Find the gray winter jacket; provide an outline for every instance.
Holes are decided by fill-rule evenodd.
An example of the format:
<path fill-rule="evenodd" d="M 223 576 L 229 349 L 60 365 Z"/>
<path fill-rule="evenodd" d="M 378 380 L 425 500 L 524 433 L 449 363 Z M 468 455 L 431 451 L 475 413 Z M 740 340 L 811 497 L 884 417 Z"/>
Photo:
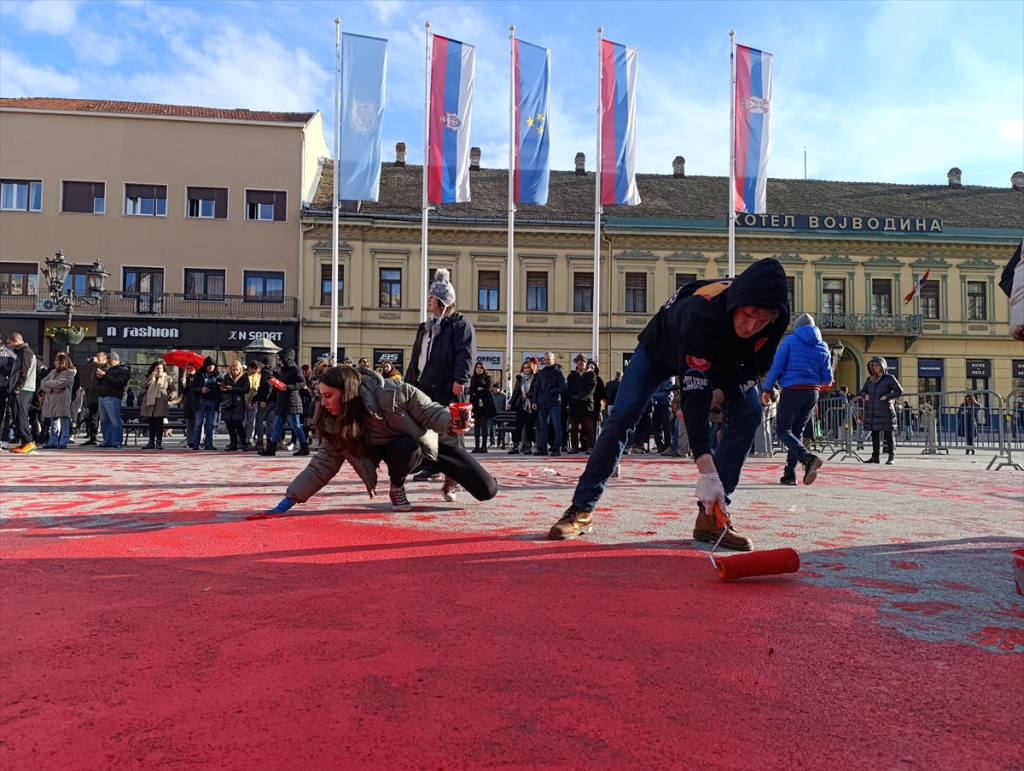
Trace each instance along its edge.
<path fill-rule="evenodd" d="M 883 357 L 875 356 L 869 362 L 869 373 L 871 363 L 879 363 L 883 373 L 876 381 L 870 374 L 860 391 L 860 395 L 866 398 L 863 408 L 863 429 L 869 431 L 891 431 L 896 429 L 897 419 L 895 408 L 895 402 L 903 393 L 902 388 L 898 381 L 893 375 L 886 373 L 887 363 Z"/>
<path fill-rule="evenodd" d="M 456 436 L 450 429 L 451 416 L 448 408 L 432 401 L 426 394 L 410 384 L 392 379 L 385 379 L 375 371 L 359 368 L 363 381 L 359 393 L 370 415 L 366 428 L 368 444 L 375 446 L 384 446 L 396 437 L 405 434 L 417 439 L 426 460 L 437 460 L 439 435 Z M 372 497 L 377 484 L 377 462 L 373 458 L 357 455 L 345 449 L 335 452 L 322 444 L 305 469 L 292 481 L 287 490 L 287 497 L 297 502 L 304 502 L 326 485 L 339 471 L 346 460 L 350 463 Z"/>

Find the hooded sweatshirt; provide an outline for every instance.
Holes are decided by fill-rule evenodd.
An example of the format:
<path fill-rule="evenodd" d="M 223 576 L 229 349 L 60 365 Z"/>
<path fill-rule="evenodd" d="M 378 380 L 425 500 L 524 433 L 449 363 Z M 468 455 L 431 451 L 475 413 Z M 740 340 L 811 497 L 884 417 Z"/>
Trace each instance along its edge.
<path fill-rule="evenodd" d="M 727 399 L 737 397 L 769 369 L 776 349 L 789 323 L 788 288 L 785 272 L 777 260 L 769 258 L 755 262 L 736 278 L 692 282 L 679 288 L 651 320 L 638 338 L 649 358 L 680 375 L 681 405 L 695 458 L 711 451 L 708 421 L 714 389 L 722 389 Z M 736 334 L 732 320 L 734 310 L 747 305 L 776 310 L 779 316 L 754 336 L 744 340 Z"/>

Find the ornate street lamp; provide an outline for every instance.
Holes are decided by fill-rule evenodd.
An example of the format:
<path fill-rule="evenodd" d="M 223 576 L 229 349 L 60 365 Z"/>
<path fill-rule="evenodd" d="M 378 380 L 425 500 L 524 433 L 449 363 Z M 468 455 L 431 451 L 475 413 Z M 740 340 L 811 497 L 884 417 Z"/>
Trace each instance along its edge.
<path fill-rule="evenodd" d="M 76 296 L 73 283 L 65 290 L 65 282 L 73 267 L 66 259 L 63 251 L 57 251 L 54 256 L 45 260 L 46 266 L 43 270 L 50 296 L 56 304 L 64 309 L 66 317 L 66 324 L 64 328 L 55 330 L 54 339 L 65 344 L 65 351 L 69 350 L 69 345 L 80 343 L 84 336 L 85 329 L 72 327 L 73 310 L 81 304 L 96 305 L 103 295 L 109 274 L 97 259 L 86 274 L 86 294 Z"/>
<path fill-rule="evenodd" d="M 845 350 L 845 347 L 841 340 L 838 340 L 830 346 L 831 362 L 830 361 L 833 376 Z"/>

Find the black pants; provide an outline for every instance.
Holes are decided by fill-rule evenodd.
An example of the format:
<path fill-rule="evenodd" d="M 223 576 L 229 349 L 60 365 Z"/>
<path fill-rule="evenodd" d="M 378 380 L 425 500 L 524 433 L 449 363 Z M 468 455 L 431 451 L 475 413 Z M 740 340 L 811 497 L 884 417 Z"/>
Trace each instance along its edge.
<path fill-rule="evenodd" d="M 239 419 L 230 419 L 224 421 L 229 435 L 229 447 L 234 448 L 244 449 L 248 447 L 248 443 L 245 434 L 243 420 Z"/>
<path fill-rule="evenodd" d="M 488 440 L 488 428 L 490 420 L 488 416 L 482 415 L 478 418 L 474 417 L 474 431 L 475 449 L 486 449 Z"/>
<path fill-rule="evenodd" d="M 95 441 L 97 436 L 99 420 L 99 410 L 98 401 L 89 401 L 87 405 L 88 413 L 86 421 L 86 432 L 88 440 Z"/>
<path fill-rule="evenodd" d="M 872 452 L 875 457 L 879 456 L 880 442 L 880 435 L 884 435 L 884 450 L 887 455 L 893 455 L 894 451 L 894 447 L 893 430 L 883 431 L 871 431 L 872 445 Z"/>
<path fill-rule="evenodd" d="M 31 425 L 29 414 L 33 393 L 21 390 L 15 394 L 11 394 L 10 398 L 13 423 L 15 430 L 15 439 L 24 445 L 35 441 Z"/>
<path fill-rule="evenodd" d="M 162 442 L 164 427 L 164 417 L 160 416 L 148 417 L 148 446 L 153 447 L 162 447 Z"/>
<path fill-rule="evenodd" d="M 533 444 L 535 437 L 536 413 L 532 411 L 517 410 L 516 412 L 514 428 L 512 434 L 512 446 L 527 449 Z"/>
<path fill-rule="evenodd" d="M 494 497 L 497 491 L 497 482 L 461 445 L 441 443 L 439 447 L 439 454 L 437 460 L 429 465 L 456 481 L 477 500 L 488 500 Z M 418 470 L 424 463 L 422 451 L 416 439 L 406 434 L 393 439 L 388 445 L 372 447 L 373 456 L 378 462 L 383 461 L 387 466 L 390 483 L 396 486 L 403 486 L 408 475 Z"/>

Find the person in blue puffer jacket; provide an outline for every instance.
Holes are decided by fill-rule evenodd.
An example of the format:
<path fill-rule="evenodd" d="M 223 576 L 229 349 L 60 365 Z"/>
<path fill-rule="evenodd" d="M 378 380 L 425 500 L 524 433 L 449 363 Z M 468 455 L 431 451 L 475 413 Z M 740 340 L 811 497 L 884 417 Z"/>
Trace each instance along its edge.
<path fill-rule="evenodd" d="M 798 462 L 804 467 L 803 484 L 811 485 L 823 463 L 822 459 L 808 451 L 801 441 L 805 428 L 812 415 L 821 391 L 831 388 L 833 380 L 830 364 L 830 353 L 811 315 L 804 312 L 796 319 L 793 333 L 782 340 L 775 354 L 772 365 L 762 387 L 762 405 L 770 404 L 772 388 L 778 381 L 782 389 L 777 409 L 776 428 L 778 437 L 788 449 L 786 465 L 779 484 L 797 485 L 795 469 Z"/>

